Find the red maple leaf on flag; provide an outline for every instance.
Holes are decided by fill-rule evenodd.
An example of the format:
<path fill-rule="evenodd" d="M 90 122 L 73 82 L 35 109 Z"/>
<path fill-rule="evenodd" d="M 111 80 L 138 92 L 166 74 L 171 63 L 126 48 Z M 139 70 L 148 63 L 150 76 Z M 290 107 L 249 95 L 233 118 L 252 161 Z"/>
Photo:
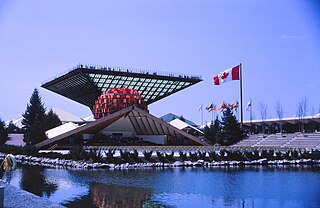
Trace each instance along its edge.
<path fill-rule="evenodd" d="M 230 73 L 224 72 L 223 73 L 221 77 L 222 80 L 223 78 L 223 80 L 227 78 L 229 74 Z"/>

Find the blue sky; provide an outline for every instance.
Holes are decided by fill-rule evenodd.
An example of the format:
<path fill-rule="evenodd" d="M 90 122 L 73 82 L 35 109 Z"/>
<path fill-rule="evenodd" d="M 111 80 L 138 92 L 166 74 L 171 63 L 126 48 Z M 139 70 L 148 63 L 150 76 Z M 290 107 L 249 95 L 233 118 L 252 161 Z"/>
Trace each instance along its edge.
<path fill-rule="evenodd" d="M 254 118 L 259 119 L 258 103 L 264 102 L 268 107 L 268 117 L 276 117 L 274 108 L 276 99 L 283 105 L 285 117 L 296 115 L 298 101 L 307 97 L 310 114 L 314 106 L 315 113 L 319 113 L 320 103 L 319 89 L 320 82 L 320 5 L 317 1 L 293 0 L 254 0 L 232 1 L 166 0 L 158 1 L 143 0 L 133 1 L 127 0 L 111 1 L 93 0 L 89 1 L 71 0 L 44 1 L 40 0 L 0 0 L 0 64 L 1 68 L 0 85 L 1 89 L 0 116 L 3 120 L 15 119 L 21 117 L 25 110 L 33 89 L 38 88 L 46 108 L 57 107 L 83 117 L 90 115 L 90 109 L 66 98 L 41 88 L 42 82 L 80 63 L 120 66 L 201 75 L 204 81 L 185 90 L 163 99 L 149 106 L 150 112 L 158 117 L 171 112 L 200 123 L 200 114 L 197 110 L 202 103 L 205 107 L 213 102 L 219 105 L 224 101 L 232 103 L 239 98 L 239 82 L 235 81 L 217 87 L 213 85 L 212 77 L 224 70 L 241 63 L 243 64 L 243 96 L 245 105 L 251 97 L 253 104 Z M 204 112 L 204 121 L 211 121 L 211 114 Z M 245 119 L 249 118 L 248 112 L 244 112 Z"/>

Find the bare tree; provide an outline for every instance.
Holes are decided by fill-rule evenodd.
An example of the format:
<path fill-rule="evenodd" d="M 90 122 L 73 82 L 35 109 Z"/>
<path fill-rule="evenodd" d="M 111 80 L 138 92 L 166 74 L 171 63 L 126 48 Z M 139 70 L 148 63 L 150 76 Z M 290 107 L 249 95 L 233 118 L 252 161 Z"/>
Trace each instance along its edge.
<path fill-rule="evenodd" d="M 316 114 L 315 107 L 313 105 L 310 112 L 311 116 L 314 116 Z"/>
<path fill-rule="evenodd" d="M 297 114 L 299 121 L 299 127 L 301 132 L 305 131 L 304 130 L 304 118 L 307 114 L 308 104 L 307 98 L 304 98 L 298 103 L 297 108 Z"/>
<path fill-rule="evenodd" d="M 284 112 L 283 107 L 280 102 L 280 101 L 277 100 L 276 103 L 275 108 L 277 116 L 279 120 L 280 126 L 280 132 L 282 135 L 282 120 Z"/>
<path fill-rule="evenodd" d="M 312 130 L 314 133 L 315 129 L 315 123 L 313 119 L 314 115 L 316 114 L 315 109 L 314 105 L 313 107 L 312 105 L 311 112 L 311 116 L 312 120 L 311 118 L 312 126 Z"/>
<path fill-rule="evenodd" d="M 256 118 L 256 114 L 254 110 L 252 113 L 252 120 L 255 120 Z"/>
<path fill-rule="evenodd" d="M 262 133 L 265 133 L 265 125 L 264 121 L 266 120 L 267 116 L 267 112 L 268 106 L 262 102 L 261 101 L 258 105 L 258 109 L 260 113 L 260 115 L 262 122 Z"/>

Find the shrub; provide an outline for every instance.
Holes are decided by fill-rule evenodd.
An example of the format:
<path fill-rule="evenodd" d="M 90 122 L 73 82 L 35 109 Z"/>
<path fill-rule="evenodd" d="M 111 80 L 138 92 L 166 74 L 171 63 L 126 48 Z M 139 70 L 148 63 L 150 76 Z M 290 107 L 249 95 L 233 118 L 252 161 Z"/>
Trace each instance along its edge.
<path fill-rule="evenodd" d="M 290 156 L 290 151 L 286 151 L 286 152 L 282 154 L 282 158 L 285 159 L 291 159 Z"/>
<path fill-rule="evenodd" d="M 268 158 L 269 155 L 268 154 L 267 150 L 262 150 L 261 154 L 261 158 Z"/>
<path fill-rule="evenodd" d="M 228 160 L 228 152 L 227 151 L 222 149 L 221 151 L 220 149 L 219 155 L 220 153 L 220 158 L 223 160 Z"/>
<path fill-rule="evenodd" d="M 9 153 L 13 154 L 14 155 L 20 154 L 25 155 L 29 155 L 33 156 L 37 155 L 38 150 L 33 146 L 31 145 L 21 146 L 7 145 L 5 144 L 0 146 L 0 152 Z"/>
<path fill-rule="evenodd" d="M 165 157 L 168 161 L 173 162 L 175 161 L 174 157 L 174 153 L 173 150 L 171 154 L 166 154 L 165 152 Z"/>
<path fill-rule="evenodd" d="M 155 152 L 157 153 L 157 156 L 159 161 L 164 163 L 167 162 L 163 153 L 160 153 L 159 151 Z"/>
<path fill-rule="evenodd" d="M 292 157 L 295 159 L 299 159 L 300 157 L 299 156 L 299 152 L 296 150 L 295 150 L 291 152 Z"/>
<path fill-rule="evenodd" d="M 276 159 L 278 160 L 282 159 L 282 154 L 279 150 L 277 153 L 276 151 Z"/>
<path fill-rule="evenodd" d="M 303 158 L 306 159 L 311 159 L 311 154 L 310 153 L 305 151 L 303 154 Z"/>
<path fill-rule="evenodd" d="M 115 150 L 116 149 L 110 149 L 106 152 L 105 152 L 107 159 L 111 159 L 114 158 Z"/>
<path fill-rule="evenodd" d="M 243 153 L 243 157 L 246 159 L 252 160 L 256 160 L 260 158 L 259 153 L 259 151 L 257 150 L 253 150 L 255 151 L 247 151 Z"/>
<path fill-rule="evenodd" d="M 124 162 L 122 161 L 121 158 L 114 157 L 115 151 L 117 150 L 113 149 L 109 149 L 106 153 L 105 151 L 106 157 L 106 161 L 110 163 L 116 164 L 120 164 Z"/>
<path fill-rule="evenodd" d="M 209 159 L 213 161 L 220 161 L 219 157 L 218 156 L 215 152 L 216 151 L 210 151 L 209 154 Z"/>
<path fill-rule="evenodd" d="M 73 146 L 70 150 L 69 154 L 70 154 L 72 159 L 75 160 L 88 160 L 89 158 L 87 153 L 83 148 L 82 146 Z"/>
<path fill-rule="evenodd" d="M 248 160 L 252 160 L 253 156 L 252 152 L 248 151 L 245 151 L 243 154 L 245 159 Z"/>
<path fill-rule="evenodd" d="M 258 150 L 254 150 L 253 153 L 253 159 L 256 160 L 260 158 L 261 157 Z"/>
<path fill-rule="evenodd" d="M 144 151 L 143 153 L 146 160 L 151 162 L 152 161 L 153 163 L 152 157 L 151 159 L 153 151 L 148 151 L 150 152 Z"/>
<path fill-rule="evenodd" d="M 182 161 L 186 161 L 187 159 L 187 153 L 185 153 L 181 151 L 179 151 L 179 154 Z"/>
<path fill-rule="evenodd" d="M 311 159 L 320 159 L 320 151 L 319 150 L 315 150 L 311 152 Z"/>
<path fill-rule="evenodd" d="M 90 150 L 88 154 L 88 158 L 89 158 L 94 162 L 103 162 L 103 158 L 101 150 L 96 150 L 98 151 L 94 150 Z"/>
<path fill-rule="evenodd" d="M 241 161 L 245 160 L 244 154 L 241 152 L 237 150 L 233 151 L 228 152 L 228 157 L 232 160 L 236 160 Z"/>
<path fill-rule="evenodd" d="M 273 160 L 274 158 L 274 150 L 269 150 L 268 152 L 268 156 L 267 157 L 269 160 Z"/>
<path fill-rule="evenodd" d="M 126 162 L 132 163 L 130 162 L 132 162 L 130 158 L 130 152 L 126 151 L 122 152 L 124 151 L 120 150 L 120 155 L 122 159 Z"/>
<path fill-rule="evenodd" d="M 135 149 L 133 153 L 129 153 L 129 155 L 130 159 L 136 162 L 141 162 L 143 161 L 139 158 L 138 153 L 138 151 L 136 150 Z"/>
<path fill-rule="evenodd" d="M 203 160 L 207 160 L 206 153 L 207 152 L 203 152 L 199 151 L 198 152 L 199 159 Z"/>
<path fill-rule="evenodd" d="M 195 153 L 189 152 L 189 156 L 192 161 L 197 161 L 199 159 L 198 154 L 199 153 Z"/>
<path fill-rule="evenodd" d="M 227 155 L 226 159 L 231 160 L 237 160 L 236 153 L 235 151 L 226 151 Z"/>

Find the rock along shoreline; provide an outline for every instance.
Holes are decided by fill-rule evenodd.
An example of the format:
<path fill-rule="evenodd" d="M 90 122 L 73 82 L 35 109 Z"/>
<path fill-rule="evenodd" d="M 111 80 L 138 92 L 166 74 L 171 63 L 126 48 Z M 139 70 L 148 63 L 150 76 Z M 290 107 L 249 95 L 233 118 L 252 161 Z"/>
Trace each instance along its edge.
<path fill-rule="evenodd" d="M 150 163 L 152 162 L 140 163 L 125 163 L 121 164 L 103 163 L 97 163 L 82 161 L 78 161 L 63 159 L 56 158 L 56 159 L 41 157 L 37 157 L 25 155 L 15 155 L 17 163 L 25 165 L 41 166 L 45 167 L 60 168 L 83 169 L 131 169 L 142 168 L 165 167 L 204 167 L 227 166 L 252 166 L 250 165 L 260 166 L 273 165 L 271 166 L 290 165 L 320 165 L 320 160 L 307 159 L 289 160 L 284 159 L 282 160 L 269 160 L 266 158 L 256 160 L 248 161 L 214 161 L 210 162 L 202 160 L 199 160 L 195 162 L 191 161 L 176 161 L 172 163 L 166 163 L 158 162 Z M 0 159 L 4 159 L 6 154 L 0 152 Z"/>

